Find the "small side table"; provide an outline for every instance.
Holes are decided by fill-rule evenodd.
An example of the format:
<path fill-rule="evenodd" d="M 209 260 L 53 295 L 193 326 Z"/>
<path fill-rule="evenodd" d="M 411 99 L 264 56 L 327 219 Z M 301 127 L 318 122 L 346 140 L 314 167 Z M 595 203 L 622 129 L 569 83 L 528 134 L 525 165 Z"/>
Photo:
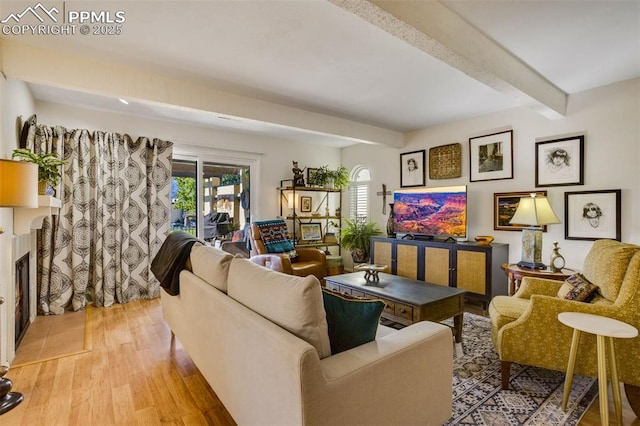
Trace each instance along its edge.
<path fill-rule="evenodd" d="M 563 281 L 567 278 L 576 273 L 578 271 L 568 268 L 564 268 L 559 272 L 553 272 L 549 269 L 544 270 L 519 267 L 517 264 L 508 264 L 504 263 L 502 267 L 506 274 L 508 279 L 508 295 L 512 295 L 519 289 L 521 281 L 523 277 L 532 277 Z"/>
<path fill-rule="evenodd" d="M 633 326 L 611 318 L 590 314 L 574 312 L 563 312 L 558 315 L 558 321 L 574 329 L 566 374 L 562 406 L 562 411 L 565 412 L 571 389 L 578 344 L 581 332 L 595 334 L 597 341 L 597 352 L 600 416 L 602 425 L 608 425 L 607 384 L 607 354 L 609 359 L 614 404 L 618 424 L 622 426 L 622 417 L 621 400 L 616 360 L 615 356 L 613 338 L 635 338 L 638 334 L 638 330 Z"/>

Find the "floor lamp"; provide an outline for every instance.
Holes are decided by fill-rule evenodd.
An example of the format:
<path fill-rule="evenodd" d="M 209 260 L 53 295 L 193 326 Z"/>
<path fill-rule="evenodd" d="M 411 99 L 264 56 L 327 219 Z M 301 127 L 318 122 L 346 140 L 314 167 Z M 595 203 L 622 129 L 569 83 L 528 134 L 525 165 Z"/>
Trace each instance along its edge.
<path fill-rule="evenodd" d="M 37 187 L 38 173 L 38 167 L 36 164 L 9 160 L 4 160 L 0 159 L 0 207 L 15 208 L 13 207 L 33 208 L 38 207 L 38 191 Z M 10 368 L 6 365 L 0 366 L 0 415 L 12 409 L 22 402 L 23 398 L 23 394 L 16 392 L 10 392 L 13 384 L 10 380 L 4 377 Z M 4 303 L 4 299 L 0 296 L 0 305 Z M 4 233 L 4 229 L 0 227 L 0 234 Z"/>
<path fill-rule="evenodd" d="M 542 225 L 561 223 L 552 209 L 546 197 L 531 193 L 529 197 L 524 197 L 520 199 L 518 206 L 514 215 L 510 221 L 511 224 L 530 225 L 522 230 L 522 257 L 517 266 L 533 269 L 546 269 L 546 265 L 542 263 Z"/>

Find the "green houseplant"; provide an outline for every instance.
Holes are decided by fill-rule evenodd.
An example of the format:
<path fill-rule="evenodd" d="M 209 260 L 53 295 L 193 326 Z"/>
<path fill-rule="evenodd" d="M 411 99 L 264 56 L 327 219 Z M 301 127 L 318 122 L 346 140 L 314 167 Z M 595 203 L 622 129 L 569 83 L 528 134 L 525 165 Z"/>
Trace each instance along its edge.
<path fill-rule="evenodd" d="M 343 166 L 339 166 L 336 170 L 331 170 L 327 164 L 314 170 L 310 174 L 307 182 L 310 186 L 329 187 L 334 187 L 337 189 L 343 189 L 348 183 L 349 177 L 349 173 L 347 168 Z"/>
<path fill-rule="evenodd" d="M 374 236 L 381 235 L 382 231 L 375 222 L 368 222 L 363 219 L 358 219 L 352 220 L 346 219 L 345 224 L 341 232 L 341 245 L 343 249 L 350 250 L 354 263 L 364 263 L 368 262 L 370 253 L 370 239 Z"/>
<path fill-rule="evenodd" d="M 347 168 L 343 166 L 339 166 L 336 170 L 332 172 L 334 181 L 335 189 L 342 189 L 346 187 L 349 181 L 349 172 Z"/>
<path fill-rule="evenodd" d="M 12 157 L 21 159 L 23 161 L 33 163 L 38 165 L 39 195 L 47 195 L 47 186 L 50 186 L 54 188 L 58 185 L 62 176 L 60 166 L 66 163 L 51 153 L 37 154 L 28 149 L 21 148 L 13 151 Z"/>

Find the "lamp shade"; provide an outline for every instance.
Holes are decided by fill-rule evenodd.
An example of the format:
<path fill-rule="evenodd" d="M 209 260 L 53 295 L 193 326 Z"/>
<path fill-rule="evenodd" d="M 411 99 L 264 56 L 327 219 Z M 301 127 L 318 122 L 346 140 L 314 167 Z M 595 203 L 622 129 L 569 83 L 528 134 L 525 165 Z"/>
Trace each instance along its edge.
<path fill-rule="evenodd" d="M 547 198 L 548 197 L 540 197 L 535 194 L 531 194 L 531 197 L 525 197 L 521 198 L 515 213 L 510 221 L 511 224 L 516 224 L 538 226 L 550 224 L 557 224 L 561 222 L 553 211 Z"/>
<path fill-rule="evenodd" d="M 38 207 L 38 168 L 37 164 L 18 161 L 0 159 L 0 207 Z"/>

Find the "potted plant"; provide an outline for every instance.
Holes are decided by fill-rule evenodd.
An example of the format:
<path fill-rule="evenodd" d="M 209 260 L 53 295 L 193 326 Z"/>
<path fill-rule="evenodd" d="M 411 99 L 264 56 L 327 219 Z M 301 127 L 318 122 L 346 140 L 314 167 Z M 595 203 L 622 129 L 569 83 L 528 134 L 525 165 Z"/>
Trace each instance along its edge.
<path fill-rule="evenodd" d="M 55 188 L 58 184 L 62 176 L 60 168 L 65 162 L 52 153 L 37 154 L 28 149 L 21 148 L 13 151 L 12 157 L 21 159 L 23 161 L 33 163 L 38 165 L 38 184 L 39 182 L 38 193 L 41 195 L 46 195 L 49 187 Z"/>
<path fill-rule="evenodd" d="M 374 236 L 381 235 L 382 231 L 376 223 L 367 221 L 360 219 L 352 220 L 346 219 L 345 224 L 341 232 L 341 245 L 343 249 L 350 250 L 354 263 L 365 263 L 369 261 L 370 249 L 370 239 Z"/>
<path fill-rule="evenodd" d="M 334 185 L 336 189 L 342 189 L 346 187 L 349 181 L 349 172 L 347 168 L 343 166 L 339 166 L 333 173 Z"/>
<path fill-rule="evenodd" d="M 332 176 L 331 175 L 331 171 L 326 165 L 316 169 L 310 174 L 308 178 L 308 182 L 307 182 L 310 186 L 323 187 L 328 184 L 329 180 Z"/>
<path fill-rule="evenodd" d="M 311 186 L 315 186 L 342 189 L 348 184 L 349 178 L 349 173 L 347 168 L 343 166 L 338 167 L 336 170 L 331 170 L 328 166 L 328 164 L 314 170 L 309 176 L 308 183 Z"/>

